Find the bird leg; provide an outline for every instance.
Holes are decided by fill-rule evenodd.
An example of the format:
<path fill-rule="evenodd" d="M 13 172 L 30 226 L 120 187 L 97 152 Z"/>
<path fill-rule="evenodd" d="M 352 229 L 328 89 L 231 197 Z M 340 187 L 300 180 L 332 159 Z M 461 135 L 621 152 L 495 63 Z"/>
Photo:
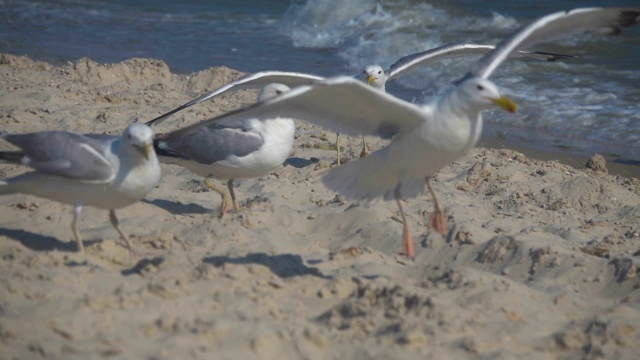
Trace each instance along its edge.
<path fill-rule="evenodd" d="M 232 201 L 234 209 L 235 213 L 239 212 L 239 206 L 237 202 L 234 190 L 233 181 L 235 180 L 231 179 L 230 179 L 227 184 L 228 189 L 231 196 Z"/>
<path fill-rule="evenodd" d="M 428 226 L 433 229 L 440 234 L 444 234 L 448 231 L 448 227 L 446 217 L 444 216 L 444 212 L 438 200 L 434 190 L 431 183 L 431 177 L 425 177 L 426 183 L 434 202 L 434 212 L 429 216 Z"/>
<path fill-rule="evenodd" d="M 366 143 L 366 140 L 364 135 L 362 135 L 363 145 L 363 146 L 362 150 L 360 154 L 360 158 L 361 158 L 365 157 L 369 155 L 369 149 Z"/>
<path fill-rule="evenodd" d="M 77 243 L 77 248 L 78 252 L 82 253 L 84 252 L 84 248 L 82 240 L 79 233 L 77 229 L 77 223 L 81 212 L 84 206 L 80 205 L 76 205 L 74 208 L 73 213 L 74 216 L 71 225 L 71 229 L 73 233 L 75 239 Z"/>
<path fill-rule="evenodd" d="M 215 185 L 212 182 L 210 177 L 208 177 L 204 179 L 204 184 L 210 189 L 215 191 L 220 194 L 222 202 L 221 204 L 220 211 L 218 217 L 221 219 L 224 215 L 229 205 L 229 194 L 220 189 Z"/>
<path fill-rule="evenodd" d="M 337 156 L 336 163 L 339 167 L 341 165 L 341 161 L 340 156 L 341 158 L 340 151 L 340 133 L 336 133 L 336 148 Z"/>
<path fill-rule="evenodd" d="M 409 225 L 401 203 L 400 185 L 398 185 L 394 192 L 395 198 L 398 205 L 401 217 L 403 224 L 403 249 L 406 256 L 413 258 L 415 254 L 412 237 L 411 238 Z"/>
<path fill-rule="evenodd" d="M 116 230 L 119 234 L 122 239 L 125 243 L 130 255 L 134 255 L 134 252 L 131 244 L 127 236 L 122 230 L 119 226 L 119 221 L 117 217 L 114 209 L 110 209 L 109 212 L 109 218 L 112 225 Z"/>

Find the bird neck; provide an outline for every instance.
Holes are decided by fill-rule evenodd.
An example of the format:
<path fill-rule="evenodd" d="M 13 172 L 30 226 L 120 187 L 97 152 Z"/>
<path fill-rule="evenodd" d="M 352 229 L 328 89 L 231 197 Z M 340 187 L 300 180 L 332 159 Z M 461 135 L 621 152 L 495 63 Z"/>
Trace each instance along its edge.
<path fill-rule="evenodd" d="M 120 157 L 120 162 L 129 166 L 132 165 L 137 165 L 147 161 L 142 154 L 129 143 L 127 141 L 123 141 L 123 139 L 118 139 L 120 140 L 115 141 L 112 146 L 114 147 L 113 152 L 116 154 L 120 154 L 125 155 Z"/>
<path fill-rule="evenodd" d="M 484 109 L 465 99 L 460 92 L 458 88 L 454 88 L 439 99 L 437 105 L 440 110 L 460 118 L 465 117 L 471 119 L 476 118 L 480 113 Z"/>
<path fill-rule="evenodd" d="M 481 112 L 483 109 L 468 102 L 461 98 L 461 93 L 454 88 L 438 100 L 436 104 L 437 112 L 443 116 L 438 117 L 440 121 L 444 122 L 444 126 L 461 135 L 467 139 L 465 147 L 465 153 L 475 146 L 481 135 L 483 126 Z"/>

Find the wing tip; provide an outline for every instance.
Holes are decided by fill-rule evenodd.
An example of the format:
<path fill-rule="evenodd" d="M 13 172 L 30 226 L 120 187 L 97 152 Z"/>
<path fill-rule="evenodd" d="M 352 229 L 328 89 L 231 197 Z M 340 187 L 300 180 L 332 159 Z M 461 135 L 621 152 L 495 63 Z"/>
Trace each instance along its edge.
<path fill-rule="evenodd" d="M 622 27 L 627 27 L 635 25 L 639 23 L 640 23 L 640 9 L 623 9 L 620 14 L 619 19 L 619 26 Z"/>
<path fill-rule="evenodd" d="M 621 33 L 623 28 L 630 27 L 636 25 L 640 22 L 640 9 L 615 9 L 618 11 L 618 15 L 614 23 L 609 26 L 604 28 L 601 32 L 604 35 L 618 36 Z"/>
<path fill-rule="evenodd" d="M 24 153 L 20 151 L 1 151 L 0 154 L 0 162 L 15 164 L 20 164 L 23 162 L 22 160 L 24 156 Z"/>

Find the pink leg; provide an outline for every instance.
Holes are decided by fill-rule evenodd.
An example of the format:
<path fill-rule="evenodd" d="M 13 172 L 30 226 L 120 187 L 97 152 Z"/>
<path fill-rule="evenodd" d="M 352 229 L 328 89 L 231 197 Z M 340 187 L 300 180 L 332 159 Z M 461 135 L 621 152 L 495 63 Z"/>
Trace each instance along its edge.
<path fill-rule="evenodd" d="M 362 137 L 363 142 L 363 146 L 362 150 L 360 154 L 360 158 L 361 158 L 365 157 L 369 155 L 369 149 L 366 143 L 366 140 L 364 134 Z"/>
<path fill-rule="evenodd" d="M 426 179 L 427 186 L 434 202 L 434 212 L 430 215 L 428 223 L 429 227 L 434 229 L 437 233 L 443 234 L 447 233 L 448 229 L 447 221 L 442 208 L 441 207 L 431 183 L 431 177 L 427 177 Z"/>
<path fill-rule="evenodd" d="M 118 220 L 114 209 L 110 209 L 109 212 L 109 218 L 112 225 L 115 228 L 119 234 L 121 238 L 125 243 L 125 247 L 128 249 L 130 258 L 133 258 L 139 255 L 139 253 L 133 249 L 133 247 L 128 237 L 122 230 L 119 226 L 119 220 Z"/>
<path fill-rule="evenodd" d="M 398 205 L 403 223 L 403 249 L 406 256 L 412 258 L 415 256 L 415 252 L 413 244 L 413 241 L 411 237 L 409 225 L 401 203 L 401 195 L 399 190 L 401 186 L 398 186 L 395 191 L 395 198 Z"/>

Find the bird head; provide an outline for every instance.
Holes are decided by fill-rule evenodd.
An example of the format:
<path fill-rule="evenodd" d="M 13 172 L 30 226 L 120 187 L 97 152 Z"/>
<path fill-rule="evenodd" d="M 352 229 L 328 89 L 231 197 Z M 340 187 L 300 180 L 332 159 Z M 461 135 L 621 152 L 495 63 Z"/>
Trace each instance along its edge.
<path fill-rule="evenodd" d="M 289 91 L 290 91 L 290 87 L 286 85 L 278 83 L 272 83 L 263 87 L 258 96 L 258 102 L 270 100 L 279 96 Z"/>
<path fill-rule="evenodd" d="M 378 65 L 367 65 L 363 70 L 363 76 L 367 83 L 375 88 L 384 90 L 386 82 L 386 75 L 382 67 Z"/>
<path fill-rule="evenodd" d="M 141 153 L 145 158 L 145 159 L 149 160 L 153 151 L 153 133 L 152 129 L 148 126 L 140 123 L 135 123 L 126 128 L 122 136 L 124 143 L 132 147 Z"/>
<path fill-rule="evenodd" d="M 470 104 L 471 106 L 480 110 L 488 109 L 492 107 L 496 106 L 510 113 L 515 113 L 517 109 L 517 105 L 513 101 L 501 94 L 496 85 L 489 80 L 477 77 L 473 77 L 463 81 L 459 86 L 460 96 L 463 100 Z"/>

